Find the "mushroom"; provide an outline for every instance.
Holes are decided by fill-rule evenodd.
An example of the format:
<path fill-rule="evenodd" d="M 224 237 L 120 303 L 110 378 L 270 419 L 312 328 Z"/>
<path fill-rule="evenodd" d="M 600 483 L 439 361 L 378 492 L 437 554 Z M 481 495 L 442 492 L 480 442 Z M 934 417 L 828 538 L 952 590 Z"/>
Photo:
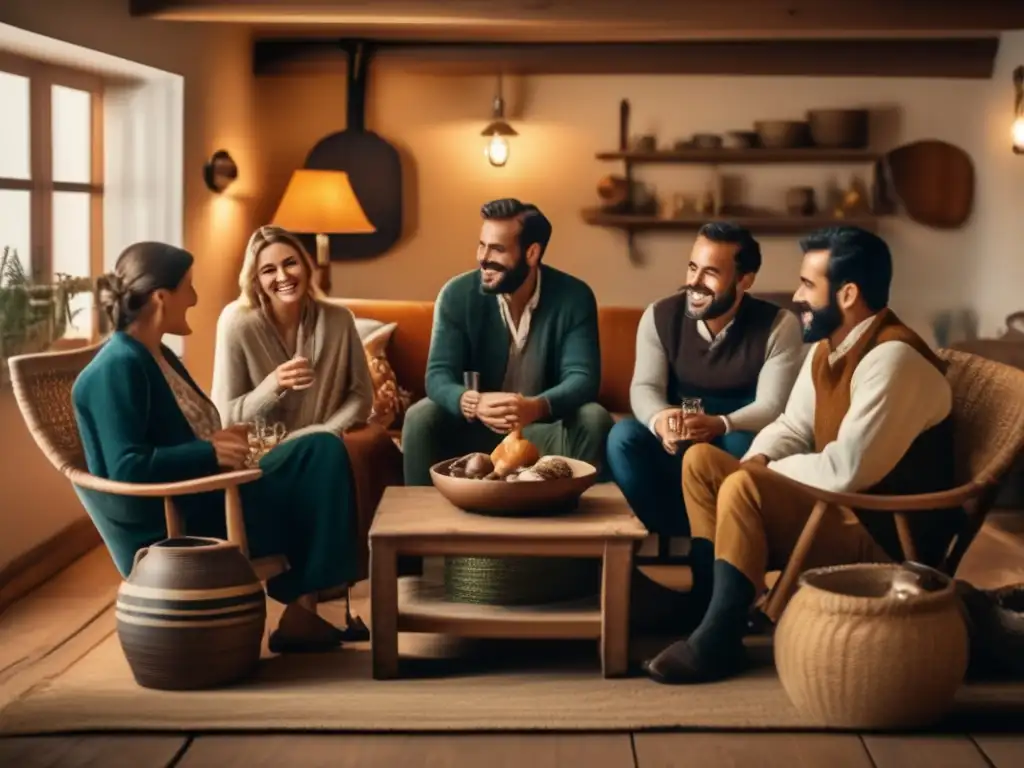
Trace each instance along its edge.
<path fill-rule="evenodd" d="M 539 451 L 533 443 L 523 437 L 521 431 L 518 427 L 508 434 L 490 455 L 490 459 L 494 467 L 494 473 L 503 479 L 516 470 L 533 464 L 539 459 Z"/>

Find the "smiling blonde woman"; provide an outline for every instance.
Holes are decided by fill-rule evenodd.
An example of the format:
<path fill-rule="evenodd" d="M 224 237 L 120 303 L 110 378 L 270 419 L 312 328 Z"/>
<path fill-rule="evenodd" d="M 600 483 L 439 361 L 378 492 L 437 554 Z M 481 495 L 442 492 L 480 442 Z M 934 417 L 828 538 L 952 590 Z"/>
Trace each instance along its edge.
<path fill-rule="evenodd" d="M 310 433 L 329 433 L 340 437 L 347 452 L 346 497 L 339 500 L 339 514 L 353 499 L 357 507 L 358 579 L 366 578 L 368 569 L 367 531 L 385 486 L 402 484 L 401 454 L 383 427 L 367 423 L 373 407 L 373 386 L 365 354 L 351 310 L 325 297 L 314 283 L 315 263 L 296 236 L 279 227 L 263 226 L 250 237 L 239 279 L 241 295 L 224 309 L 218 321 L 212 394 L 225 426 L 264 418 L 268 424 L 282 423 L 286 430 L 285 442 Z M 363 635 L 361 627 L 350 639 Z"/>
<path fill-rule="evenodd" d="M 253 421 L 258 417 L 284 424 L 289 438 L 321 430 L 339 435 L 352 427 L 368 422 L 373 403 L 372 380 L 351 310 L 326 300 L 313 281 L 314 263 L 298 238 L 280 227 L 264 226 L 255 231 L 249 241 L 239 278 L 241 296 L 224 309 L 218 322 L 212 394 L 226 425 Z"/>

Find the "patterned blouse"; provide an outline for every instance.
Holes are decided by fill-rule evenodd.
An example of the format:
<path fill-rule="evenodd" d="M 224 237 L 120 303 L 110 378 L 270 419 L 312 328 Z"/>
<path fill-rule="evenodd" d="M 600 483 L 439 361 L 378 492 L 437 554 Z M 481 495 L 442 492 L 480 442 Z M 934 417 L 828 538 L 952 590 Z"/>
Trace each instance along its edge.
<path fill-rule="evenodd" d="M 207 400 L 187 381 L 161 356 L 157 361 L 171 389 L 178 404 L 198 439 L 207 440 L 216 432 L 221 429 L 221 421 L 219 413 L 215 406 Z"/>

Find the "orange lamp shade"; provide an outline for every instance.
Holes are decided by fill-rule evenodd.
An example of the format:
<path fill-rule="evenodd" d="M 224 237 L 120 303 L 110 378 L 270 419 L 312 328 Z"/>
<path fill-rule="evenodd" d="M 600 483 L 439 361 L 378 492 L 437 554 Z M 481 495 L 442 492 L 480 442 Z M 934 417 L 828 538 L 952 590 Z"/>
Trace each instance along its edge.
<path fill-rule="evenodd" d="M 347 173 L 339 171 L 302 169 L 294 171 L 271 223 L 300 234 L 360 234 L 376 232 L 376 228 L 368 219 L 352 187 Z"/>

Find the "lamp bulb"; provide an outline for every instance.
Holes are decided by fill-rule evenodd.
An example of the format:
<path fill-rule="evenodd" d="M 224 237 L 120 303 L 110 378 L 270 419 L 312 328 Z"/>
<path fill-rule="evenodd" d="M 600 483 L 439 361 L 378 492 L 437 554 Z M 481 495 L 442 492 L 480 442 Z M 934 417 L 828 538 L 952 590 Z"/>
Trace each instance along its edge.
<path fill-rule="evenodd" d="M 492 166 L 499 167 L 506 165 L 509 155 L 509 144 L 506 138 L 500 135 L 493 135 L 490 139 L 485 149 L 485 155 Z"/>
<path fill-rule="evenodd" d="M 1012 137 L 1013 147 L 1020 152 L 1024 153 L 1024 115 L 1016 117 L 1012 127 Z"/>

